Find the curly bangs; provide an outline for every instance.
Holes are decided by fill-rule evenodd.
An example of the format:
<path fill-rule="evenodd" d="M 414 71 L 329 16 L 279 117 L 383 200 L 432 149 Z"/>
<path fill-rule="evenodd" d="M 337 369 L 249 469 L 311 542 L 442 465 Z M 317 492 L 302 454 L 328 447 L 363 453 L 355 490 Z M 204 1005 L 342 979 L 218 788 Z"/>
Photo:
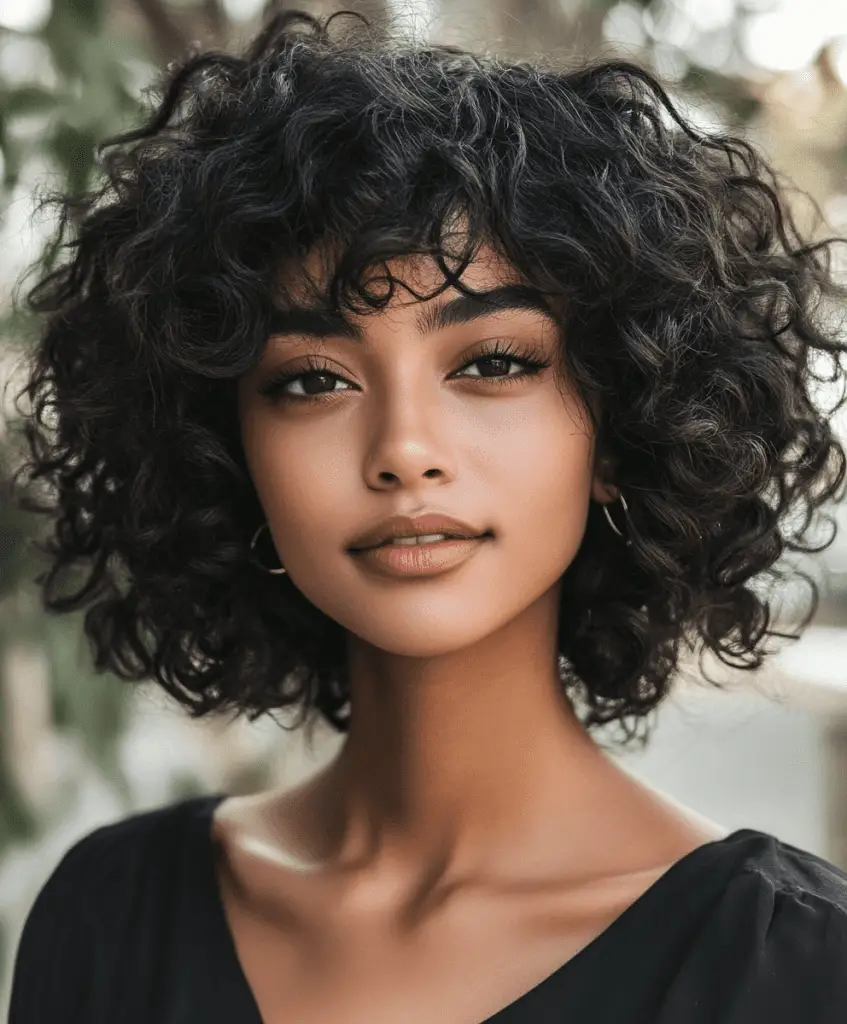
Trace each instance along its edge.
<path fill-rule="evenodd" d="M 628 502 L 628 545 L 611 534 L 599 505 L 591 504 L 583 543 L 563 577 L 558 642 L 561 684 L 585 704 L 585 728 L 617 721 L 628 739 L 667 693 L 685 645 L 738 668 L 758 668 L 769 636 L 781 636 L 764 581 L 785 578 L 776 563 L 787 552 L 820 552 L 834 539 L 812 539 L 826 503 L 843 496 L 845 453 L 815 399 L 816 380 L 844 383 L 843 352 L 831 313 L 846 296 L 830 268 L 833 240 L 802 239 L 774 171 L 748 141 L 694 128 L 649 71 L 624 60 L 591 61 L 572 67 L 502 60 L 449 47 L 372 37 L 332 39 L 329 20 L 289 10 L 274 17 L 242 54 L 195 53 L 166 72 L 145 125 L 103 142 L 99 185 L 81 198 L 59 196 L 58 259 L 27 294 L 30 309 L 45 316 L 24 389 L 32 408 L 22 419 L 29 457 L 20 470 L 52 496 L 21 498 L 24 507 L 51 516 L 52 534 L 38 546 L 49 565 L 37 578 L 46 610 L 81 610 L 96 667 L 128 680 L 154 680 L 195 717 L 226 710 L 255 717 L 298 705 L 345 732 L 351 715 L 343 629 L 305 599 L 288 577 L 268 576 L 251 560 L 250 539 L 264 518 L 240 445 L 236 381 L 259 361 L 275 315 L 291 298 L 284 269 L 330 241 L 336 258 L 324 298 L 337 310 L 376 310 L 392 297 L 368 292 L 366 271 L 393 258 L 416 255 L 436 260 L 448 286 L 468 291 L 460 276 L 483 242 L 495 247 L 530 285 L 561 301 L 562 369 L 592 411 L 598 446 Z M 812 590 L 806 626 L 818 604 L 817 586 L 801 572 Z M 459 246 L 449 244 L 458 217 L 466 227 Z"/>

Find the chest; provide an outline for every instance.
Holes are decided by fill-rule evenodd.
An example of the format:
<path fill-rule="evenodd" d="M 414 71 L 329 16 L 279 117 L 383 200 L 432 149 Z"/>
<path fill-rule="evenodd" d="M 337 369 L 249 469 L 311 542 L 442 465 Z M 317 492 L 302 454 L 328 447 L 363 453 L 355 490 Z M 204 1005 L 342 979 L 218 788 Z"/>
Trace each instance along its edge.
<path fill-rule="evenodd" d="M 519 913 L 508 903 L 469 902 L 429 916 L 427 926 L 415 929 L 414 938 L 388 933 L 385 928 L 359 921 L 346 925 L 328 923 L 326 908 L 316 909 L 313 926 L 304 927 L 301 921 L 255 914 L 223 882 L 222 899 L 241 970 L 265 1024 L 392 1024 L 433 1024 L 486 1024 L 569 961 L 600 936 L 653 879 L 641 877 L 638 892 L 624 885 L 562 898 L 550 897 L 529 913 L 524 899 Z"/>

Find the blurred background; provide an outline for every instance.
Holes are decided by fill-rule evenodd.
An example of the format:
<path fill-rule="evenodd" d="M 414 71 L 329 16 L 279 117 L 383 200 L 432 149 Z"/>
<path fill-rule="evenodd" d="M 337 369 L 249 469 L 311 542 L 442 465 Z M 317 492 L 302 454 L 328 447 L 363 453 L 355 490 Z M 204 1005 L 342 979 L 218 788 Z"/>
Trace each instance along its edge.
<path fill-rule="evenodd" d="M 40 568 L 26 541 L 44 525 L 14 507 L 7 484 L 19 457 L 8 431 L 17 362 L 38 328 L 14 306 L 15 282 L 43 253 L 54 224 L 35 209 L 38 190 L 82 191 L 93 179 L 95 142 L 137 121 L 156 70 L 195 45 L 225 47 L 245 42 L 269 12 L 264 0 L 0 0 L 0 387 L 5 388 L 0 430 L 0 1014 L 6 1015 L 12 960 L 24 919 L 41 885 L 71 844 L 98 825 L 188 795 L 214 791 L 242 792 L 299 779 L 334 754 L 340 739 L 319 726 L 309 742 L 275 722 L 190 721 L 158 692 L 95 673 L 83 637 L 81 615 L 45 617 L 31 580 Z M 511 57 L 621 55 L 657 70 L 686 114 L 702 126 L 737 131 L 756 141 L 789 180 L 813 197 L 824 217 L 816 232 L 847 234 L 847 5 L 825 0 L 435 0 L 290 4 L 319 15 L 352 8 L 417 40 L 473 46 Z M 800 641 L 783 645 L 757 674 L 708 667 L 726 685 L 722 691 L 705 684 L 695 663 L 684 667 L 672 698 L 657 711 L 648 748 L 612 753 L 628 770 L 729 828 L 757 827 L 847 868 L 847 513 L 843 506 L 831 510 L 841 535 L 826 552 L 799 564 L 817 580 L 822 598 L 815 619 Z M 784 616 L 808 592 L 789 586 L 782 595 Z M 811 226 L 811 207 L 799 203 L 797 217 Z M 847 261 L 839 247 L 835 269 L 843 275 Z M 336 31 L 358 23 L 340 18 Z M 844 417 L 835 425 L 847 442 Z"/>

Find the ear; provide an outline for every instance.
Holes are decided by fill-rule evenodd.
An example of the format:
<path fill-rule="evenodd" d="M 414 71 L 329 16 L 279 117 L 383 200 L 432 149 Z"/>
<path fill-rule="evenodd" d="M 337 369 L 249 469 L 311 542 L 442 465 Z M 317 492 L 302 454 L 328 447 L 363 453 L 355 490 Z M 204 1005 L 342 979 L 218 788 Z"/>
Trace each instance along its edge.
<path fill-rule="evenodd" d="M 591 489 L 591 498 L 602 505 L 613 503 L 617 498 L 619 493 L 617 488 L 611 481 L 614 471 L 609 458 L 599 458 L 596 460 Z"/>
<path fill-rule="evenodd" d="M 597 502 L 602 505 L 610 504 L 617 500 L 618 492 L 613 486 L 599 481 L 595 478 L 592 484 L 591 493 L 591 497 Z"/>

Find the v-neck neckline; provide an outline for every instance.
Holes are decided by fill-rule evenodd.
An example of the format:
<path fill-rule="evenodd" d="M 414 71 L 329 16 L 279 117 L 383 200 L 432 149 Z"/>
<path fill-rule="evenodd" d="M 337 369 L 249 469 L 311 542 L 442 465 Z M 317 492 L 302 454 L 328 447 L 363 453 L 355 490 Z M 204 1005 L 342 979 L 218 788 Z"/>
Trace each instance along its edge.
<path fill-rule="evenodd" d="M 702 865 L 720 857 L 727 847 L 749 837 L 764 835 L 756 830 L 744 828 L 698 846 L 676 861 L 596 937 L 562 964 L 492 1015 L 474 1024 L 504 1024 L 518 1020 L 516 1015 L 601 956 L 605 956 L 604 973 L 615 973 L 608 965 L 608 959 L 616 945 L 628 953 L 632 947 L 626 940 L 642 922 L 656 922 L 665 915 L 660 913 L 663 902 L 684 887 L 686 877 Z M 199 912 L 203 920 L 206 941 L 212 950 L 212 970 L 217 971 L 216 988 L 225 994 L 227 1008 L 241 1024 L 265 1024 L 240 959 L 226 914 L 217 869 L 218 850 L 212 835 L 213 815 L 216 808 L 229 795 L 217 793 L 195 798 L 193 802 L 199 890 Z"/>

